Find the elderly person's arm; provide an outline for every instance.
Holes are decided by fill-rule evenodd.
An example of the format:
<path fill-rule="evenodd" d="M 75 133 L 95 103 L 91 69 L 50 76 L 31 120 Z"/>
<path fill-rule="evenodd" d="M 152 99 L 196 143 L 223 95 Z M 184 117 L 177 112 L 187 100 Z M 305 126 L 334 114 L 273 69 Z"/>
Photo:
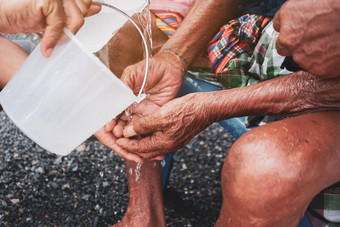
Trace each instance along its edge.
<path fill-rule="evenodd" d="M 194 0 L 193 4 L 185 18 L 175 33 L 150 60 L 148 77 L 144 91 L 148 95 L 146 99 L 134 108 L 133 113 L 142 113 L 144 115 L 152 114 L 165 104 L 176 97 L 184 78 L 184 74 L 188 66 L 193 62 L 195 58 L 201 54 L 210 40 L 224 23 L 238 15 L 237 7 L 238 1 L 224 0 Z M 138 162 L 142 161 L 140 157 L 119 149 L 116 144 L 116 139 L 122 136 L 122 129 L 125 123 L 120 119 L 113 120 L 96 133 L 96 137 L 105 145 L 112 149 L 122 157 Z M 137 94 L 141 87 L 144 77 L 145 61 L 141 61 L 125 69 L 121 79 L 124 82 Z"/>
<path fill-rule="evenodd" d="M 160 51 L 170 51 L 179 56 L 185 68 L 207 47 L 207 44 L 211 39 L 225 23 L 234 18 L 238 15 L 236 8 L 238 1 L 222 0 L 195 0 L 188 14 L 181 25 L 171 39 L 168 40 L 163 46 Z"/>
<path fill-rule="evenodd" d="M 185 71 L 195 58 L 203 52 L 211 38 L 217 33 L 219 29 L 224 23 L 237 15 L 236 5 L 238 1 L 224 0 L 195 0 L 188 13 L 179 27 L 174 34 L 151 59 L 148 80 L 146 86 L 145 92 L 151 96 L 157 96 L 162 94 L 162 98 L 158 100 L 157 105 L 163 105 L 168 101 L 176 97 L 178 91 L 183 79 Z M 145 62 L 142 61 L 137 64 L 127 68 L 123 74 L 121 79 L 134 90 L 137 94 L 143 79 L 142 72 L 144 69 Z M 169 89 L 171 90 L 166 94 L 161 91 Z"/>
<path fill-rule="evenodd" d="M 189 142 L 192 138 L 211 124 L 221 120 L 239 116 L 256 115 L 261 114 L 286 116 L 295 115 L 308 112 L 330 110 L 340 110 L 340 77 L 332 79 L 322 79 L 305 72 L 301 71 L 289 75 L 263 82 L 253 85 L 235 89 L 221 91 L 201 93 L 193 93 L 174 100 L 161 107 L 157 112 L 149 116 L 143 118 L 135 119 L 133 125 L 126 127 L 124 133 L 127 138 L 137 134 L 146 136 L 139 140 L 130 139 L 126 138 L 118 139 L 116 143 L 124 150 L 137 154 L 144 158 L 152 158 L 170 151 L 177 150 Z"/>

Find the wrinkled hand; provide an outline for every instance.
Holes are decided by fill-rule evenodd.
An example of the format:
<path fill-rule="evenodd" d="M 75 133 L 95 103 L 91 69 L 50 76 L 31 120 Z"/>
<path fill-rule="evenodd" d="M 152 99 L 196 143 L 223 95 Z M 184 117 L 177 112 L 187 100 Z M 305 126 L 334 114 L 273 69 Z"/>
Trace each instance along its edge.
<path fill-rule="evenodd" d="M 51 55 L 52 51 L 62 34 L 63 28 L 67 27 L 71 32 L 76 33 L 84 23 L 84 17 L 98 13 L 101 8 L 99 5 L 92 5 L 92 0 L 11 0 L 0 0 L 1 7 L 0 10 L 0 31 L 6 33 L 32 33 L 44 31 L 44 34 L 41 43 L 41 49 L 43 56 L 48 57 Z"/>
<path fill-rule="evenodd" d="M 335 77 L 340 75 L 340 26 L 340 0 L 325 0 L 321 1 L 299 0 L 290 0 L 285 3 L 274 17 L 274 26 L 275 30 L 280 32 L 276 45 L 278 53 L 284 56 L 293 56 L 294 61 L 304 69 L 318 76 L 331 77 Z"/>
<path fill-rule="evenodd" d="M 212 123 L 208 113 L 205 110 L 204 102 L 202 102 L 200 93 L 193 93 L 173 100 L 161 107 L 153 114 L 142 118 L 134 119 L 133 124 L 124 128 L 124 137 L 133 137 L 131 138 L 121 138 L 116 141 L 116 144 L 123 148 L 144 158 L 148 159 L 163 155 L 168 152 L 175 151 L 187 144 L 192 138 L 207 127 Z M 142 137 L 135 139 L 135 135 L 142 135 Z"/>
<path fill-rule="evenodd" d="M 127 116 L 123 114 L 103 127 L 102 129 L 95 134 L 99 141 L 116 152 L 120 156 L 128 160 L 138 162 L 142 162 L 142 158 L 138 155 L 131 153 L 124 149 L 123 149 L 116 144 L 117 138 L 123 137 L 123 129 L 127 124 L 131 123 L 136 119 L 142 116 L 147 116 L 154 113 L 162 106 L 176 97 L 182 83 L 184 74 L 184 69 L 177 58 L 172 53 L 166 52 L 160 52 L 150 59 L 149 68 L 149 72 L 146 85 L 144 91 L 148 95 L 142 102 L 130 109 L 132 116 Z M 137 94 L 141 87 L 144 78 L 145 66 L 145 61 L 142 61 L 125 69 L 121 79 Z M 159 157 L 156 159 L 160 159 L 163 157 Z"/>

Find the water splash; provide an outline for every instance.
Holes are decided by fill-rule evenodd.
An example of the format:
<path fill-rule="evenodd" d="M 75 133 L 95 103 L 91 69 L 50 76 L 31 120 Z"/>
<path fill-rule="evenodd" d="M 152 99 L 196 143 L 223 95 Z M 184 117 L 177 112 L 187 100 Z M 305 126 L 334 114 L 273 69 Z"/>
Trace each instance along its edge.
<path fill-rule="evenodd" d="M 124 113 L 128 120 L 129 123 L 132 119 L 132 117 L 133 113 L 132 115 L 133 107 L 134 106 L 131 106 L 127 108 Z"/>
<path fill-rule="evenodd" d="M 166 165 L 166 161 L 163 159 L 161 162 L 161 167 L 165 167 Z"/>
<path fill-rule="evenodd" d="M 135 181 L 137 182 L 140 178 L 140 172 L 142 164 L 143 163 L 137 163 L 135 171 L 135 176 L 136 174 Z"/>

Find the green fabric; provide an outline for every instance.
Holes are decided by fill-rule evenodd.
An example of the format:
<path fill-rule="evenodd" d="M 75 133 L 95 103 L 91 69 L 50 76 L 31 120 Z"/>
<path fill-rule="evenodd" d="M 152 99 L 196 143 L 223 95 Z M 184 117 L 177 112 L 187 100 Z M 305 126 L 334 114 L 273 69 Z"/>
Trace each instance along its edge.
<path fill-rule="evenodd" d="M 281 65 L 285 58 L 277 54 L 275 43 L 279 34 L 274 30 L 271 22 L 264 30 L 252 54 L 246 53 L 239 54 L 228 63 L 221 73 L 215 74 L 209 69 L 190 68 L 188 74 L 196 78 L 199 78 L 213 84 L 218 84 L 226 89 L 236 88 L 258 83 L 262 81 L 292 73 L 285 69 L 281 69 Z M 311 222 L 313 227 L 340 227 L 340 183 L 339 183 L 320 193 L 314 198 L 309 207 L 308 217 Z M 266 121 L 262 121 L 259 125 L 263 124 Z"/>
<path fill-rule="evenodd" d="M 275 47 L 275 43 L 278 36 L 278 33 L 273 30 L 272 22 L 270 22 L 263 32 L 254 50 L 250 53 L 242 53 L 230 60 L 222 72 L 215 74 L 209 69 L 204 69 L 190 68 L 188 74 L 214 84 L 219 83 L 223 88 L 227 89 L 236 88 L 258 83 L 259 82 L 277 77 L 291 73 L 292 72 L 280 68 L 283 61 L 284 57 L 277 54 Z"/>

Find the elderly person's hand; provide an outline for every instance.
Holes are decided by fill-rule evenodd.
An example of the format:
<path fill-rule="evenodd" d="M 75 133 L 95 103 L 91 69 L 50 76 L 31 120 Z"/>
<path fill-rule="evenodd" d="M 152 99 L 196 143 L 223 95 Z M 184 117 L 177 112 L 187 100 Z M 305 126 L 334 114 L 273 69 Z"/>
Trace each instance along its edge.
<path fill-rule="evenodd" d="M 131 116 L 127 116 L 123 114 L 116 119 L 111 121 L 95 134 L 99 141 L 108 147 L 114 150 L 117 154 L 126 159 L 137 162 L 142 162 L 142 158 L 137 155 L 129 152 L 123 149 L 116 144 L 117 138 L 123 137 L 123 129 L 130 121 L 143 116 L 147 116 L 154 113 L 162 106 L 176 97 L 183 80 L 184 72 L 184 68 L 178 57 L 169 51 L 161 51 L 154 56 L 154 57 L 150 59 L 149 72 L 146 85 L 144 91 L 148 96 L 140 103 L 130 108 Z M 121 79 L 131 88 L 133 89 L 134 93 L 138 93 L 141 87 L 144 78 L 145 66 L 145 61 L 142 61 L 125 69 Z M 162 157 L 158 157 L 160 160 Z"/>
<path fill-rule="evenodd" d="M 318 76 L 329 77 L 335 77 L 340 75 L 340 0 L 325 0 L 321 1 L 299 0 L 290 0 L 285 3 L 274 17 L 274 29 L 280 32 L 276 45 L 278 53 L 284 56 L 292 56 L 295 62 L 304 69 Z"/>
<path fill-rule="evenodd" d="M 92 15 L 99 12 L 101 8 L 99 5 L 92 5 L 92 0 L 9 0 L 0 0 L 0 31 L 8 34 L 19 33 L 31 33 L 45 31 L 41 43 L 41 49 L 43 56 L 48 57 L 50 56 L 54 47 L 59 39 L 62 35 L 62 31 L 65 26 L 74 33 L 76 33 L 84 23 L 84 17 L 87 16 Z"/>
<path fill-rule="evenodd" d="M 116 141 L 116 144 L 126 151 L 137 154 L 142 157 L 148 159 L 163 155 L 168 152 L 175 151 L 187 144 L 192 138 L 207 127 L 214 122 L 211 115 L 206 109 L 205 102 L 201 100 L 205 96 L 201 93 L 194 93 L 172 100 L 160 108 L 154 114 L 133 120 L 133 123 L 124 128 L 124 136 L 129 138 L 121 138 Z M 137 139 L 133 137 L 138 135 L 142 136 Z"/>

